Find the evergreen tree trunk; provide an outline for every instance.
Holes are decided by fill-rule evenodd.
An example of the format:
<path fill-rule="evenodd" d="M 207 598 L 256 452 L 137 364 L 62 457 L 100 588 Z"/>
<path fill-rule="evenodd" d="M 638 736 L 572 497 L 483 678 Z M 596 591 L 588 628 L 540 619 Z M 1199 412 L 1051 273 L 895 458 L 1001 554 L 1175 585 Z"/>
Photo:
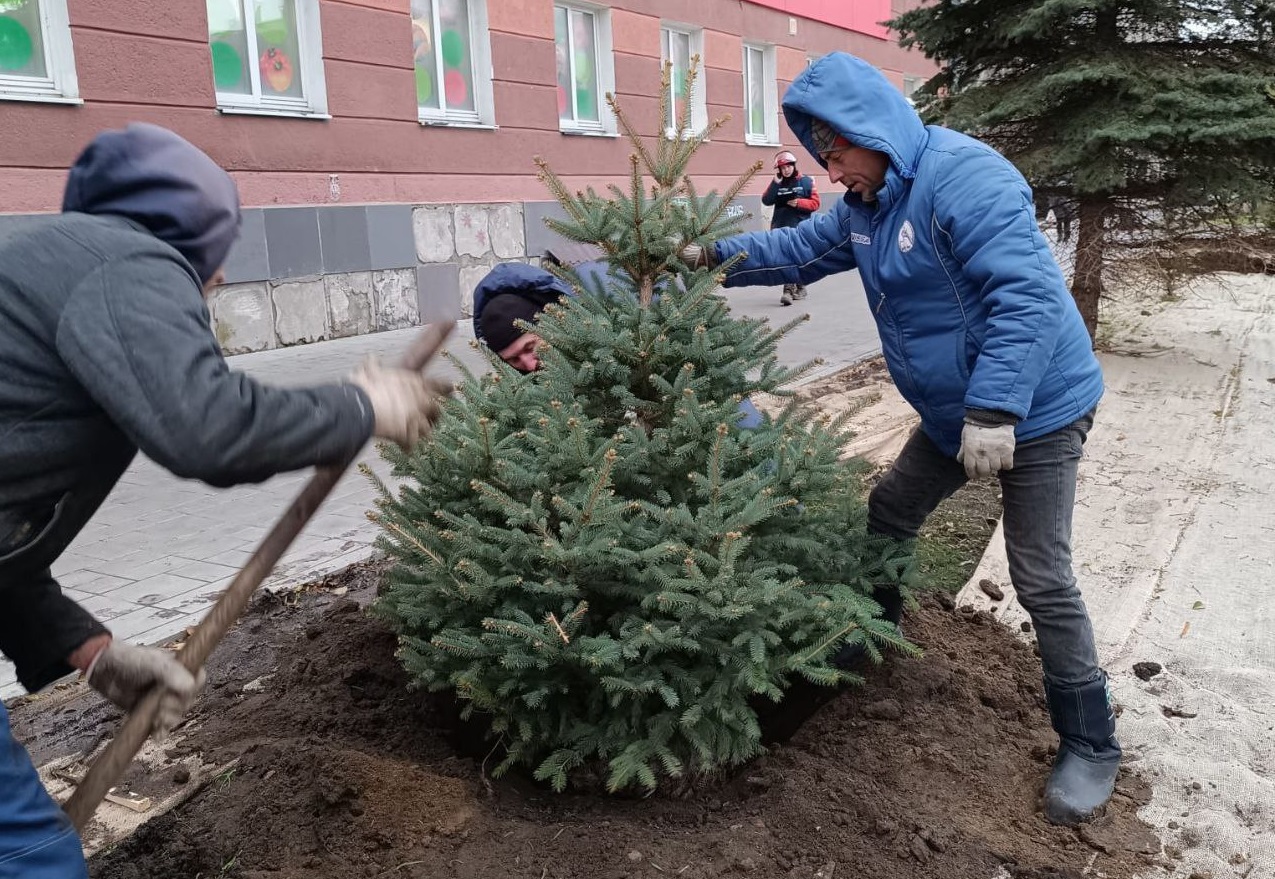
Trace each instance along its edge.
<path fill-rule="evenodd" d="M 1092 340 L 1096 337 L 1100 301 L 1103 290 L 1102 273 L 1107 241 L 1105 221 L 1108 205 L 1107 197 L 1092 197 L 1080 199 L 1078 213 L 1078 230 L 1072 293 Z"/>

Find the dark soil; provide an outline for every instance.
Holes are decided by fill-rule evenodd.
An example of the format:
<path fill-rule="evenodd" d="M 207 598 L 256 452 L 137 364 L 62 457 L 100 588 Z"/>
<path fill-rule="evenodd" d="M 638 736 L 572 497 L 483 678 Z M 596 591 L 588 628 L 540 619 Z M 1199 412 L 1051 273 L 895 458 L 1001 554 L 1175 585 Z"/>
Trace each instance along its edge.
<path fill-rule="evenodd" d="M 1041 700 L 1038 662 L 1029 648 L 985 615 L 951 609 L 951 600 L 930 600 L 905 620 L 905 630 L 927 653 L 867 670 L 865 686 L 834 696 L 787 742 L 746 767 L 696 784 L 692 794 L 626 798 L 587 794 L 557 795 L 521 776 L 488 779 L 475 741 L 457 741 L 453 704 L 439 696 L 412 690 L 394 655 L 395 637 L 361 610 L 381 576 L 377 565 L 363 565 L 324 585 L 350 587 L 347 597 L 316 589 L 286 603 L 260 602 L 212 659 L 208 687 L 172 756 L 198 751 L 212 762 L 239 761 L 174 810 L 153 819 L 128 840 L 89 862 L 94 879 L 294 879 L 326 877 L 601 879 L 608 877 L 930 877 L 944 879 L 1079 877 L 1131 877 L 1159 855 L 1159 844 L 1134 813 L 1151 792 L 1137 777 L 1124 777 L 1104 819 L 1084 834 L 1049 826 L 1036 811 L 1053 741 Z M 39 738 L 67 725 L 92 695 L 18 706 L 14 720 L 21 736 Z M 161 787 L 178 783 L 167 776 L 132 782 Z"/>
<path fill-rule="evenodd" d="M 984 551 L 1001 515 L 1001 496 L 999 482 L 993 478 L 969 482 L 939 506 L 929 518 L 921 532 L 918 548 L 918 571 L 928 588 L 955 593 L 965 584 Z M 879 385 L 890 381 L 883 357 L 877 356 L 803 386 L 795 395 L 800 401 L 817 409 L 825 399 L 870 385 Z M 870 483 L 881 476 L 879 471 L 869 478 Z"/>

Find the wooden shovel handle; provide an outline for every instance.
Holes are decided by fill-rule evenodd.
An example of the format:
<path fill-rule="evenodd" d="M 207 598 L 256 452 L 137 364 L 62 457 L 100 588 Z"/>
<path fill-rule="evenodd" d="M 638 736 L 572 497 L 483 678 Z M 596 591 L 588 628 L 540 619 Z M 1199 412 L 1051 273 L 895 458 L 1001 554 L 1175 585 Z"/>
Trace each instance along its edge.
<path fill-rule="evenodd" d="M 319 468 L 253 553 L 250 559 L 188 638 L 177 657 L 184 667 L 194 673 L 203 666 L 213 650 L 239 618 L 253 594 L 299 534 L 354 460 L 354 456 L 342 464 Z M 150 734 L 162 693 L 156 688 L 146 695 L 127 716 L 117 734 L 93 764 L 63 808 L 77 829 L 82 832 L 106 794 L 119 780 Z M 419 334 L 399 364 L 404 369 L 419 371 L 435 357 L 454 328 L 452 323 L 430 324 Z"/>

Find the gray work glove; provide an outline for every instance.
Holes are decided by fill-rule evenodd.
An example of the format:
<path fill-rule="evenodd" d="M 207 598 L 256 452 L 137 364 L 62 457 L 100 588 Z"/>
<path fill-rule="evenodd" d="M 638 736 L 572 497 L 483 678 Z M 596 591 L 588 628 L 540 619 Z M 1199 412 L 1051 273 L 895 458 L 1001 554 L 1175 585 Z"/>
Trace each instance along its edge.
<path fill-rule="evenodd" d="M 961 443 L 956 459 L 964 465 L 969 479 L 994 475 L 1000 471 L 1012 469 L 1016 442 L 1014 423 L 991 424 L 974 420 L 967 416 L 963 429 Z"/>
<path fill-rule="evenodd" d="M 706 248 L 697 244 L 688 244 L 681 249 L 681 257 L 684 262 L 693 269 L 715 268 L 716 264 L 716 253 L 713 247 Z"/>
<path fill-rule="evenodd" d="M 450 394 L 453 388 L 449 383 L 426 377 L 418 372 L 397 368 L 385 368 L 374 358 L 369 358 L 352 375 L 351 380 L 367 394 L 374 412 L 374 436 L 394 442 L 409 451 L 421 437 L 429 434 L 441 411 L 441 399 Z"/>
<path fill-rule="evenodd" d="M 155 686 L 164 689 L 151 733 L 158 739 L 163 739 L 169 731 L 180 722 L 204 683 L 205 676 L 202 670 L 195 676 L 179 663 L 172 652 L 156 648 L 140 647 L 113 639 L 96 656 L 84 674 L 87 683 L 104 697 L 125 711 L 131 710 Z"/>

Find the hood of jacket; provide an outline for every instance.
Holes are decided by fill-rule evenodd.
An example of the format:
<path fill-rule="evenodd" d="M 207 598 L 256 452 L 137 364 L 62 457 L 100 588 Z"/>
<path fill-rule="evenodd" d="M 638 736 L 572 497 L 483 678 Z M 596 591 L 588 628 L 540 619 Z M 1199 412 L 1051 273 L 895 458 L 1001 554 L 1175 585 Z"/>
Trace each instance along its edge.
<path fill-rule="evenodd" d="M 886 153 L 894 171 L 904 180 L 913 178 L 928 138 L 925 125 L 903 94 L 873 65 L 844 52 L 833 52 L 815 61 L 794 80 L 784 95 L 783 110 L 788 126 L 820 165 L 826 167 L 812 137 L 812 119 L 820 118 L 854 145 Z"/>
<path fill-rule="evenodd" d="M 203 284 L 208 282 L 225 261 L 238 234 L 241 220 L 239 196 L 232 178 L 201 150 L 171 131 L 152 124 L 135 123 L 122 130 L 110 130 L 97 135 L 71 167 L 64 196 L 63 211 L 99 215 L 117 215 L 133 221 L 176 249 L 190 264 Z"/>

